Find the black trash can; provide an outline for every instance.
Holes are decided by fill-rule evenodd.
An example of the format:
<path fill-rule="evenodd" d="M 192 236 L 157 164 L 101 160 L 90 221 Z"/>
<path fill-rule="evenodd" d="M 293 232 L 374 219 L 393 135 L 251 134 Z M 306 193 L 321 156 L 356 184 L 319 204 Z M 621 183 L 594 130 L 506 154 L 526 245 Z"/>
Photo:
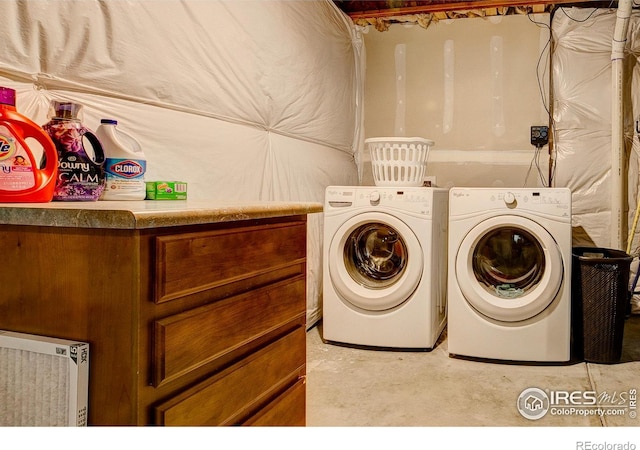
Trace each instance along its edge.
<path fill-rule="evenodd" d="M 625 317 L 629 298 L 629 276 L 632 257 L 623 251 L 596 247 L 573 247 L 572 274 L 572 333 L 574 356 L 589 362 L 602 363 L 612 363 L 619 362 L 621 358 Z"/>

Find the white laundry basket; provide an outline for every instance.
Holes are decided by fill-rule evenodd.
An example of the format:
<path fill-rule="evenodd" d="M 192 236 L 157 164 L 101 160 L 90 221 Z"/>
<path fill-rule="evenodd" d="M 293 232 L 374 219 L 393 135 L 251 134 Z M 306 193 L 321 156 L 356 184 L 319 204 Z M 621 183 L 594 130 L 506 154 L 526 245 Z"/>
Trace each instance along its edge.
<path fill-rule="evenodd" d="M 378 186 L 422 186 L 424 181 L 427 158 L 430 147 L 434 145 L 434 141 L 417 137 L 381 137 L 365 139 L 365 144 L 370 150 L 374 182 Z"/>

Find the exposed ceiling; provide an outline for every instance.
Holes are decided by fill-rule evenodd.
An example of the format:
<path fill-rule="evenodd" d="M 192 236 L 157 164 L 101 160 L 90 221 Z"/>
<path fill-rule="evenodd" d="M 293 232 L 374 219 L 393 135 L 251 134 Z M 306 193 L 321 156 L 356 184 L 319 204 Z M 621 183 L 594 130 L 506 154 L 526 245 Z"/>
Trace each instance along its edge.
<path fill-rule="evenodd" d="M 550 12 L 558 6 L 605 7 L 616 7 L 618 2 L 606 1 L 589 1 L 577 2 L 569 0 L 448 0 L 414 1 L 385 0 L 379 1 L 360 1 L 332 0 L 340 9 L 350 16 L 355 23 L 362 26 L 373 25 L 380 31 L 386 31 L 391 23 L 405 23 L 410 22 L 417 23 L 425 28 L 430 24 L 439 20 L 467 17 L 480 17 L 500 15 L 538 13 Z"/>

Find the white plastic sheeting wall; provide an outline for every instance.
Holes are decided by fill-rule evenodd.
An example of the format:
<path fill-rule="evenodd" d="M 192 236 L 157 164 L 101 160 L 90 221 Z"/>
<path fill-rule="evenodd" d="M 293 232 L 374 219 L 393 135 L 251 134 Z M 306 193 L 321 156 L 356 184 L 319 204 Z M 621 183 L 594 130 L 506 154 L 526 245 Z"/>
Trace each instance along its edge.
<path fill-rule="evenodd" d="M 0 1 L 0 85 L 17 89 L 17 109 L 39 124 L 45 124 L 50 100 L 72 101 L 84 105 L 83 123 L 95 131 L 101 118 L 116 118 L 121 129 L 139 138 L 148 160 L 147 180 L 180 180 L 189 182 L 189 199 L 238 200 L 323 201 L 325 186 L 358 184 L 353 142 L 358 140 L 360 114 L 359 43 L 351 21 L 328 0 L 309 1 L 87 0 L 42 1 L 44 0 Z M 320 318 L 322 214 L 309 216 L 308 263 L 308 324 Z"/>
<path fill-rule="evenodd" d="M 573 195 L 574 244 L 611 247 L 609 228 L 613 223 L 610 206 L 611 176 L 612 97 L 611 46 L 616 19 L 615 10 L 583 8 L 561 8 L 555 13 L 552 24 L 556 42 L 552 58 L 553 93 L 554 103 L 553 111 L 556 158 L 556 185 L 571 187 Z M 625 120 L 625 145 L 630 152 L 629 171 L 629 198 L 630 214 L 634 211 L 638 180 L 637 161 L 632 112 L 640 93 L 631 89 L 640 68 L 636 67 L 633 46 L 633 37 L 639 25 L 638 16 L 634 15 L 629 27 L 630 40 L 629 55 L 625 68 L 625 81 L 629 87 L 625 95 L 627 116 Z"/>
<path fill-rule="evenodd" d="M 611 213 L 611 186 L 612 106 L 612 77 L 611 60 L 612 42 L 616 20 L 616 9 L 570 8 L 559 8 L 551 21 L 556 44 L 552 54 L 553 104 L 553 117 L 556 157 L 555 185 L 570 187 L 573 193 L 573 240 L 575 245 L 617 248 L 611 241 L 610 227 L 618 223 Z M 626 206 L 628 222 L 623 232 L 626 237 L 631 228 L 638 200 L 640 146 L 634 124 L 640 113 L 640 63 L 640 13 L 634 11 L 629 22 L 623 69 L 625 87 L 623 96 L 624 112 L 623 116 L 626 171 L 628 177 Z M 637 256 L 640 235 L 637 230 L 632 237 L 631 254 Z M 634 299 L 634 308 L 638 309 L 638 302 Z"/>

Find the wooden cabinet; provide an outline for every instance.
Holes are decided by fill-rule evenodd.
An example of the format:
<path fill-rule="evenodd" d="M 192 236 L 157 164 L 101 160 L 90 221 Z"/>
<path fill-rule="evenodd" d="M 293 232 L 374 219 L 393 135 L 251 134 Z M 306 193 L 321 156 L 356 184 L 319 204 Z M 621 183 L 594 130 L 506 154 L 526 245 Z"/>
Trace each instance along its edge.
<path fill-rule="evenodd" d="M 89 425 L 305 425 L 306 215 L 294 215 L 264 219 L 144 229 L 119 229 L 42 226 L 1 225 L 0 253 L 3 263 L 0 272 L 0 329 L 87 341 L 90 345 Z"/>

